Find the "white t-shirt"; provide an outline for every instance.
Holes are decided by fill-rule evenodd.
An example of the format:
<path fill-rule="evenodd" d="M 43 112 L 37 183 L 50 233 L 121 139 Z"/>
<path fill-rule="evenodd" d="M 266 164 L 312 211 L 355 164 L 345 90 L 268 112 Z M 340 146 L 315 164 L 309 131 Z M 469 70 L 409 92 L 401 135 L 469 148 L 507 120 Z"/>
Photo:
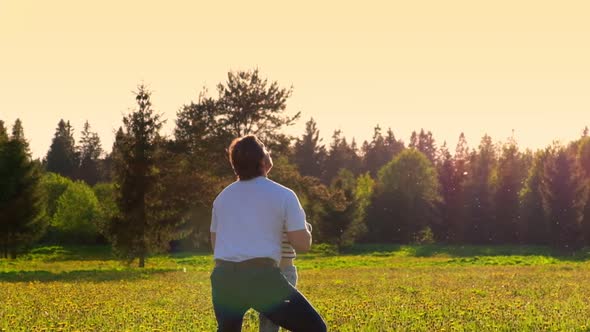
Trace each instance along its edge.
<path fill-rule="evenodd" d="M 210 230 L 216 234 L 216 241 L 214 251 L 214 259 L 238 262 L 254 258 L 268 257 L 280 263 L 282 244 L 282 234 L 285 230 L 288 232 L 306 229 L 305 213 L 295 193 L 291 190 L 263 176 L 245 181 L 237 181 L 228 186 L 218 195 L 213 204 L 212 219 Z"/>

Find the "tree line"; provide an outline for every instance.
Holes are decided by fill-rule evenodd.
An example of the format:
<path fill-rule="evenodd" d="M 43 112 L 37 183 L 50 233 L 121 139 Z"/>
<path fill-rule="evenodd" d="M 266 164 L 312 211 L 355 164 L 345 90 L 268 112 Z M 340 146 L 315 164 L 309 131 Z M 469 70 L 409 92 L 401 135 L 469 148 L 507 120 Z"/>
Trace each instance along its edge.
<path fill-rule="evenodd" d="M 335 131 L 327 145 L 322 141 L 316 121 L 309 119 L 300 137 L 291 137 L 283 133 L 284 128 L 300 120 L 300 114 L 287 112 L 287 102 L 293 91 L 263 77 L 258 70 L 229 72 L 226 81 L 217 85 L 216 97 L 203 90 L 196 101 L 183 106 L 177 111 L 174 132 L 169 136 L 160 134 L 164 119 L 153 107 L 151 91 L 141 84 L 135 93 L 135 109 L 124 116 L 110 153 L 105 153 L 98 136 L 86 121 L 77 143 L 70 121 L 59 120 L 48 154 L 41 160 L 32 160 L 21 120 L 15 122 L 10 133 L 0 120 L 0 245 L 3 257 L 16 256 L 19 251 L 36 242 L 93 244 L 110 243 L 122 256 L 143 266 L 148 255 L 154 252 L 207 247 L 211 204 L 217 193 L 236 178 L 228 162 L 225 149 L 234 137 L 255 133 L 270 147 L 275 163 L 271 178 L 294 189 L 298 193 L 318 241 L 343 247 L 358 242 L 481 244 L 523 244 L 550 245 L 561 250 L 572 251 L 590 243 L 590 205 L 588 192 L 590 177 L 590 139 L 586 128 L 579 139 L 565 145 L 557 143 L 539 151 L 521 150 L 513 137 L 499 144 L 486 134 L 475 148 L 471 148 L 462 133 L 454 147 L 436 142 L 431 131 L 414 131 L 407 143 L 395 136 L 393 130 L 375 126 L 373 137 L 359 146 L 354 139 L 350 143 L 341 131 Z"/>

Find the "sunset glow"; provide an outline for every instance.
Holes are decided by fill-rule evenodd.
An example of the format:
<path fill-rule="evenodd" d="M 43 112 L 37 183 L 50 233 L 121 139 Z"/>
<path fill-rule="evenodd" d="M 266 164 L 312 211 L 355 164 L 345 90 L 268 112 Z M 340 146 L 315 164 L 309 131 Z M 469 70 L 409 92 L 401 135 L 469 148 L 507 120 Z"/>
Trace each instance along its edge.
<path fill-rule="evenodd" d="M 78 133 L 86 119 L 100 135 L 105 149 L 109 150 L 123 114 L 134 104 L 131 92 L 142 81 L 152 87 L 154 106 L 168 118 L 167 133 L 173 128 L 176 110 L 182 105 L 195 99 L 204 85 L 215 95 L 215 84 L 224 81 L 228 70 L 259 67 L 263 75 L 286 86 L 294 85 L 294 93 L 288 104 L 291 112 L 302 111 L 303 118 L 288 133 L 300 135 L 308 118 L 315 117 L 326 143 L 336 128 L 361 142 L 371 137 L 374 126 L 391 127 L 397 135 L 407 141 L 412 130 L 427 129 L 433 132 L 439 145 L 446 139 L 453 148 L 460 132 L 465 131 L 470 145 L 476 145 L 483 134 L 488 132 L 497 142 L 511 136 L 513 129 L 521 146 L 535 148 L 546 146 L 555 139 L 569 141 L 579 136 L 588 121 L 590 106 L 590 36 L 589 4 L 585 1 L 497 1 L 485 3 L 469 1 L 382 1 L 346 2 L 339 1 L 255 2 L 222 1 L 208 2 L 184 1 L 105 1 L 95 2 L 65 1 L 0 0 L 0 118 L 11 124 L 17 117 L 22 119 L 34 157 L 45 156 L 59 118 L 70 120 Z"/>

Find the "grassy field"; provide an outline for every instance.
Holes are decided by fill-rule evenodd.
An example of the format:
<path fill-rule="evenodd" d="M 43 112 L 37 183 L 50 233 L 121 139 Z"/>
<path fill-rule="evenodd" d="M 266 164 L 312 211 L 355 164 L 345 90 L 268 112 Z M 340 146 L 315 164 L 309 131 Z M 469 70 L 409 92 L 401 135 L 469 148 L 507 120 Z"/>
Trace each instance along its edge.
<path fill-rule="evenodd" d="M 340 255 L 333 255 L 327 250 L 302 256 L 297 262 L 300 270 L 300 288 L 319 310 L 333 331 L 391 331 L 395 330 L 448 331 L 545 331 L 590 331 L 590 253 L 583 251 L 573 256 L 559 256 L 545 248 L 531 247 L 365 246 L 361 246 Z M 78 248 L 44 247 L 14 261 L 0 260 L 0 331 L 212 331 L 216 326 L 211 306 L 209 276 L 212 265 L 210 254 L 181 254 L 151 258 L 146 269 L 130 268 L 113 258 L 108 248 Z M 255 312 L 248 312 L 244 325 L 244 331 L 254 331 L 258 328 Z"/>

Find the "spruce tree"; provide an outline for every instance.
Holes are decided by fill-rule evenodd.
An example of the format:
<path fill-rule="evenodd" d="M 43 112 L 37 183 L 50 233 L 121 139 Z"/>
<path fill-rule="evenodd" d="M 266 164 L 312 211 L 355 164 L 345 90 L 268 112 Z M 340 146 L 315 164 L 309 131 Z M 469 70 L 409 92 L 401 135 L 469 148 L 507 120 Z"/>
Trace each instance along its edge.
<path fill-rule="evenodd" d="M 182 221 L 171 209 L 167 203 L 166 196 L 170 193 L 164 180 L 167 170 L 162 168 L 160 161 L 165 159 L 162 152 L 163 140 L 159 133 L 163 123 L 159 114 L 152 108 L 150 91 L 144 86 L 140 85 L 136 94 L 137 109 L 123 119 L 125 129 L 119 128 L 113 150 L 114 174 L 116 185 L 116 200 L 119 212 L 114 218 L 108 228 L 107 236 L 113 243 L 114 247 L 130 261 L 136 258 L 139 259 L 139 267 L 144 267 L 146 258 L 151 253 L 167 249 L 169 242 L 177 237 L 177 224 Z"/>
<path fill-rule="evenodd" d="M 81 138 L 79 144 L 79 148 L 80 166 L 78 174 L 78 178 L 83 181 L 92 186 L 98 182 L 100 178 L 99 166 L 100 158 L 102 154 L 102 148 L 98 134 L 90 131 L 90 125 L 87 120 L 84 125 L 84 128 L 81 134 Z"/>
<path fill-rule="evenodd" d="M 320 143 L 323 141 L 320 137 L 316 122 L 311 118 L 306 124 L 306 130 L 302 137 L 297 140 L 294 146 L 294 161 L 301 175 L 308 176 L 312 176 L 317 178 L 321 178 L 323 174 L 324 165 L 327 153 L 324 145 Z"/>
<path fill-rule="evenodd" d="M 69 121 L 65 122 L 62 118 L 59 122 L 51 145 L 46 157 L 46 170 L 50 172 L 56 173 L 69 178 L 74 179 L 77 173 L 78 167 L 78 156 L 73 135 L 73 129 Z"/>
<path fill-rule="evenodd" d="M 522 156 L 518 149 L 516 141 L 512 137 L 502 148 L 502 152 L 499 159 L 496 171 L 495 210 L 496 223 L 491 231 L 492 235 L 492 242 L 500 244 L 517 244 L 522 237 L 520 233 L 522 228 L 520 218 L 519 194 L 522 189 L 526 173 Z"/>
<path fill-rule="evenodd" d="M 482 139 L 477 152 L 472 152 L 469 161 L 470 165 L 468 173 L 469 176 L 466 183 L 466 194 L 467 216 L 464 235 L 466 241 L 476 244 L 486 244 L 492 242 L 492 230 L 495 221 L 494 210 L 494 193 L 493 174 L 497 161 L 496 152 L 495 147 L 490 136 L 485 135 Z"/>
<path fill-rule="evenodd" d="M 16 258 L 17 253 L 20 248 L 38 239 L 46 229 L 46 223 L 43 192 L 40 187 L 41 172 L 39 164 L 32 160 L 24 133 L 21 121 L 17 119 L 13 127 L 11 137 L 6 136 L 4 126 L 0 124 L 0 181 L 2 185 L 0 189 L 0 248 L 4 257 L 8 257 L 9 253 L 12 258 Z"/>
<path fill-rule="evenodd" d="M 583 212 L 587 200 L 588 186 L 578 162 L 564 147 L 554 147 L 549 153 L 549 157 L 545 163 L 541 186 L 541 191 L 543 206 L 548 217 L 551 243 L 555 247 L 567 251 L 573 251 L 580 248 L 583 244 L 582 229 Z"/>

